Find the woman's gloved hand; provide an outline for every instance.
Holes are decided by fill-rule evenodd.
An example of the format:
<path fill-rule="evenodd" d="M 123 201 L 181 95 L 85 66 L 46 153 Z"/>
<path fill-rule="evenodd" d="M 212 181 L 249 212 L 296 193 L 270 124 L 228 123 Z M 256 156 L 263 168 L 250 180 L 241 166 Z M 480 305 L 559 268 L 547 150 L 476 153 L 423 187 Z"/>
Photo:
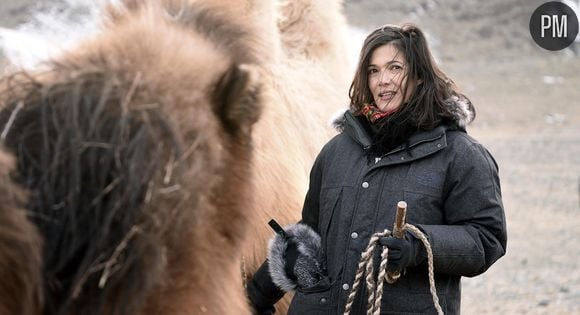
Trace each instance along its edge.
<path fill-rule="evenodd" d="M 252 314 L 257 315 L 270 315 L 275 313 L 274 304 L 285 294 L 273 282 L 268 269 L 268 263 L 266 260 L 256 272 L 248 283 L 247 286 L 247 293 L 250 304 L 252 308 Z"/>
<path fill-rule="evenodd" d="M 404 238 L 399 239 L 392 236 L 380 238 L 378 243 L 389 248 L 388 254 L 387 269 L 389 271 L 401 271 L 406 268 L 416 266 L 422 263 L 425 259 L 424 248 L 420 240 L 416 238 L 410 233 L 406 231 Z"/>
<path fill-rule="evenodd" d="M 286 226 L 283 232 L 277 232 L 276 236 L 271 239 L 269 243 L 268 261 L 273 282 L 284 291 L 291 291 L 297 288 L 308 288 L 314 286 L 326 277 L 325 260 L 320 237 L 312 228 L 305 224 L 298 223 Z M 283 230 L 280 226 L 279 230 Z"/>

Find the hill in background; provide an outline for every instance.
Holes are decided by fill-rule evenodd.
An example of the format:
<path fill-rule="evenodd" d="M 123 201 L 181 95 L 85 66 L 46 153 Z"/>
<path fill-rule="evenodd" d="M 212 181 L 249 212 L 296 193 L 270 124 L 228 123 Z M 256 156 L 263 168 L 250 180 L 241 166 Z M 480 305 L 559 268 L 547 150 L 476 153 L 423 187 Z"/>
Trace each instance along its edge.
<path fill-rule="evenodd" d="M 514 56 L 530 55 L 537 56 L 546 56 L 547 54 L 536 46 L 530 36 L 528 24 L 533 11 L 545 1 L 531 0 L 488 0 L 484 1 L 474 0 L 418 0 L 414 1 L 402 0 L 346 0 L 345 5 L 345 12 L 351 24 L 367 29 L 372 29 L 386 23 L 393 23 L 412 22 L 427 30 L 435 38 L 434 47 L 446 46 L 438 49 L 442 61 L 447 62 L 465 58 L 472 60 L 476 58 L 478 62 L 496 61 Z"/>

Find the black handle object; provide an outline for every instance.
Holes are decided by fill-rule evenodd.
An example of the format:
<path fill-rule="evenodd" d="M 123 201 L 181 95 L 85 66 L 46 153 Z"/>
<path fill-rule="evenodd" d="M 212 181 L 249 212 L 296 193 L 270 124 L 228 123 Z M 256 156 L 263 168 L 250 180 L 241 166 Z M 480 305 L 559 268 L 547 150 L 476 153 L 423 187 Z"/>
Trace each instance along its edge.
<path fill-rule="evenodd" d="M 287 234 L 281 226 L 272 218 L 268 223 L 275 232 L 281 236 L 282 236 L 286 243 L 286 248 L 283 257 L 285 261 L 284 268 L 287 277 L 297 284 L 297 278 L 294 271 L 294 267 L 299 256 L 298 245 L 294 239 L 294 238 Z"/>
<path fill-rule="evenodd" d="M 275 232 L 279 234 L 286 239 L 290 238 L 289 237 L 282 227 L 273 219 L 271 219 L 268 223 Z"/>

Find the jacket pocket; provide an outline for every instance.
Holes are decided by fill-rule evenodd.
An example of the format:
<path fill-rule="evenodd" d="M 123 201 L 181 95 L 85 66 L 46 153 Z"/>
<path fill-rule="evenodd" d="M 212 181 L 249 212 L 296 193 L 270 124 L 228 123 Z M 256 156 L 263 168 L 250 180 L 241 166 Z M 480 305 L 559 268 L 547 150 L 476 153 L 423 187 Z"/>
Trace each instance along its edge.
<path fill-rule="evenodd" d="M 325 277 L 316 284 L 310 287 L 297 289 L 291 303 L 287 315 L 303 315 L 307 314 L 318 315 L 334 315 L 336 311 L 336 304 L 334 301 L 331 288 L 332 286 L 328 277 Z"/>
<path fill-rule="evenodd" d="M 328 277 L 325 277 L 312 286 L 305 288 L 299 288 L 296 290 L 305 293 L 309 293 L 322 292 L 327 290 L 331 287 L 330 281 Z"/>
<path fill-rule="evenodd" d="M 319 215 L 319 230 L 322 237 L 327 236 L 330 224 L 336 208 L 339 203 L 340 195 L 341 191 L 341 187 L 335 187 L 331 188 L 324 188 L 321 194 L 321 199 Z"/>
<path fill-rule="evenodd" d="M 342 265 L 337 260 L 336 253 L 337 251 L 336 236 L 331 234 L 336 232 L 337 219 L 340 215 L 340 210 L 342 190 L 342 187 L 323 188 L 321 199 L 319 217 L 319 229 L 322 242 L 322 247 L 325 253 L 327 271 L 331 281 L 335 279 L 338 272 L 338 267 Z"/>

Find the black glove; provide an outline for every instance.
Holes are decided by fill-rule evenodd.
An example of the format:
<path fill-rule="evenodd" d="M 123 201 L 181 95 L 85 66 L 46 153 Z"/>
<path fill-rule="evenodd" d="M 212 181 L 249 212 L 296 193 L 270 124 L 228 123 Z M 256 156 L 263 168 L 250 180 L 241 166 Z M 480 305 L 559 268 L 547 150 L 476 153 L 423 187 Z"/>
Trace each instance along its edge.
<path fill-rule="evenodd" d="M 284 229 L 278 226 L 275 220 L 273 224 L 276 228 L 277 232 L 276 236 L 271 239 L 268 254 L 269 270 L 273 281 L 278 287 L 284 291 L 290 291 L 298 288 L 309 288 L 314 286 L 322 280 L 326 278 L 325 260 L 320 236 L 309 226 L 301 223 L 289 225 Z"/>
<path fill-rule="evenodd" d="M 268 262 L 266 260 L 256 272 L 248 283 L 247 286 L 247 292 L 253 315 L 270 315 L 275 313 L 274 305 L 278 300 L 282 298 L 285 292 L 279 289 L 272 281 L 268 268 Z"/>
<path fill-rule="evenodd" d="M 426 257 L 422 254 L 424 250 L 423 246 L 420 240 L 416 238 L 410 233 L 406 231 L 404 239 L 399 239 L 391 236 L 380 238 L 378 243 L 389 248 L 388 255 L 387 270 L 392 271 L 400 271 L 408 267 L 413 267 L 418 265 L 424 261 Z"/>
<path fill-rule="evenodd" d="M 283 257 L 285 260 L 284 270 L 287 277 L 294 282 L 297 282 L 297 277 L 295 271 L 296 263 L 300 255 L 300 251 L 298 249 L 299 245 L 294 237 L 290 237 L 284 241 L 288 243 Z"/>

